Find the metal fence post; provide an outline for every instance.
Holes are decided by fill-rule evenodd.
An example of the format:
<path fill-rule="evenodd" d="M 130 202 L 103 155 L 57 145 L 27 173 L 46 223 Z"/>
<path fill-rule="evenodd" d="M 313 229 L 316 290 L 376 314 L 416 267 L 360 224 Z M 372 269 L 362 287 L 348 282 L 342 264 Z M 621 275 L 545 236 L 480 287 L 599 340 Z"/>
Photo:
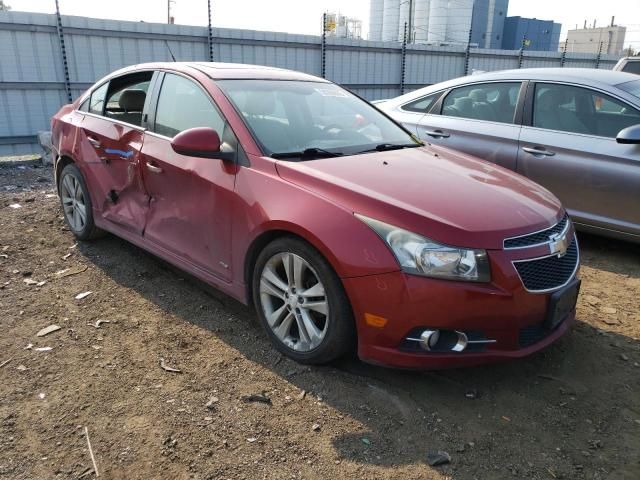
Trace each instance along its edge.
<path fill-rule="evenodd" d="M 600 64 L 602 51 L 603 43 L 604 42 L 600 42 L 598 52 L 595 61 L 595 68 L 598 69 Z"/>
<path fill-rule="evenodd" d="M 62 57 L 63 65 L 64 78 L 65 88 L 67 94 L 68 100 L 71 103 L 73 100 L 71 90 L 70 78 L 69 73 L 68 64 L 65 45 L 64 40 L 64 36 L 58 0 L 55 0 L 56 11 L 57 29 Z"/>
<path fill-rule="evenodd" d="M 519 52 L 518 63 L 518 69 L 522 68 L 524 57 L 524 51 L 526 43 L 526 35 L 522 38 L 521 48 Z"/>
<path fill-rule="evenodd" d="M 321 47 L 321 77 L 325 79 L 326 71 L 326 37 L 327 17 L 327 13 L 325 12 L 322 17 L 322 24 Z"/>
<path fill-rule="evenodd" d="M 469 72 L 470 60 L 470 47 L 472 36 L 472 30 L 470 27 L 468 38 L 468 40 L 465 52 L 465 54 L 464 75 L 467 76 Z"/>
<path fill-rule="evenodd" d="M 560 67 L 564 67 L 564 65 L 566 60 L 566 56 L 568 40 L 567 38 L 564 43 L 563 49 L 561 54 L 560 63 Z"/>
<path fill-rule="evenodd" d="M 408 25 L 405 21 L 404 28 L 403 39 L 401 53 L 401 65 L 400 88 L 400 95 L 404 94 L 405 83 L 406 61 L 407 34 Z"/>
<path fill-rule="evenodd" d="M 214 59 L 213 54 L 213 34 L 212 30 L 211 11 L 211 0 L 208 0 L 208 35 L 209 57 L 209 62 L 213 62 Z"/>

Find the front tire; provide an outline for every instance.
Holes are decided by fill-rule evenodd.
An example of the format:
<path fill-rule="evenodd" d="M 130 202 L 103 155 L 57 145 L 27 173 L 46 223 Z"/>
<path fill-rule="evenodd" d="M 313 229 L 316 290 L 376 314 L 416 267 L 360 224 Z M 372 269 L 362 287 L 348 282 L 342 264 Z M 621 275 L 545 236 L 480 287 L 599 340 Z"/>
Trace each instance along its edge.
<path fill-rule="evenodd" d="M 281 353 L 301 363 L 312 364 L 321 364 L 329 362 L 347 353 L 354 348 L 355 330 L 351 307 L 340 280 L 329 264 L 319 252 L 303 241 L 293 237 L 282 237 L 268 244 L 259 255 L 253 272 L 252 285 L 253 298 L 259 318 L 271 341 Z"/>
<path fill-rule="evenodd" d="M 58 186 L 58 191 L 63 211 L 66 224 L 77 239 L 82 240 L 88 240 L 96 238 L 103 235 L 103 231 L 96 227 L 94 221 L 91 201 L 86 183 L 78 167 L 75 164 L 71 163 L 64 167 L 61 173 Z"/>

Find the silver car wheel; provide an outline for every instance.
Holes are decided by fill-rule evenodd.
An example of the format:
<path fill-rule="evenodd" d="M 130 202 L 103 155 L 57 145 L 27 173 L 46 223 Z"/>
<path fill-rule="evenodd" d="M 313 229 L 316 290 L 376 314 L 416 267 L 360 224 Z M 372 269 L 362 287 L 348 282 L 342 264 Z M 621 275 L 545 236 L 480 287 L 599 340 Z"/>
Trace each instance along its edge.
<path fill-rule="evenodd" d="M 66 174 L 62 180 L 61 189 L 61 197 L 65 216 L 71 228 L 76 232 L 81 232 L 86 224 L 87 218 L 86 205 L 83 191 L 79 181 L 72 174 Z"/>
<path fill-rule="evenodd" d="M 295 351 L 308 352 L 318 347 L 325 337 L 329 321 L 329 306 L 324 287 L 317 274 L 304 258 L 288 252 L 274 254 L 266 263 L 260 276 L 260 293 L 261 307 L 269 326 L 279 341 Z"/>

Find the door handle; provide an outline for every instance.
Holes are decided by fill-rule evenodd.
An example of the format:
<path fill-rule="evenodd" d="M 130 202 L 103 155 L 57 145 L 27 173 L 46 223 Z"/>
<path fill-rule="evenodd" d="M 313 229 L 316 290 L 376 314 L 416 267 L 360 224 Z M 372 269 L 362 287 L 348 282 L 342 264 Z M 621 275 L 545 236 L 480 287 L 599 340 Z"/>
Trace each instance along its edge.
<path fill-rule="evenodd" d="M 425 130 L 425 134 L 435 138 L 449 138 L 451 134 L 446 133 L 441 130 Z"/>
<path fill-rule="evenodd" d="M 158 173 L 158 174 L 163 172 L 162 168 L 159 167 L 150 162 L 146 162 L 146 168 L 150 171 L 154 173 Z"/>
<path fill-rule="evenodd" d="M 522 150 L 533 155 L 551 156 L 555 156 L 555 152 L 549 151 L 541 147 L 523 147 Z"/>
<path fill-rule="evenodd" d="M 89 136 L 88 138 L 87 136 L 87 140 L 95 149 L 101 148 L 101 142 L 94 138 Z"/>

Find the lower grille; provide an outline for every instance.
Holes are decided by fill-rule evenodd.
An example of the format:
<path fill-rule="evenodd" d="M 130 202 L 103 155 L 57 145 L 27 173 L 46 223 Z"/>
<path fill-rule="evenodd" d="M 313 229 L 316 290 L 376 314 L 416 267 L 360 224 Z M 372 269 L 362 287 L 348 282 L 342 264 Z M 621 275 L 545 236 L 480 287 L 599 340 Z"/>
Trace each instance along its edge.
<path fill-rule="evenodd" d="M 561 257 L 555 256 L 551 256 L 538 259 L 517 261 L 513 263 L 525 287 L 528 291 L 537 292 L 550 290 L 561 287 L 567 284 L 574 275 L 577 269 L 579 257 L 577 241 L 574 237 L 565 255 Z"/>
<path fill-rule="evenodd" d="M 524 348 L 539 342 L 545 338 L 550 332 L 549 330 L 544 328 L 541 323 L 538 325 L 533 325 L 520 329 L 519 334 L 519 344 L 520 348 Z"/>

